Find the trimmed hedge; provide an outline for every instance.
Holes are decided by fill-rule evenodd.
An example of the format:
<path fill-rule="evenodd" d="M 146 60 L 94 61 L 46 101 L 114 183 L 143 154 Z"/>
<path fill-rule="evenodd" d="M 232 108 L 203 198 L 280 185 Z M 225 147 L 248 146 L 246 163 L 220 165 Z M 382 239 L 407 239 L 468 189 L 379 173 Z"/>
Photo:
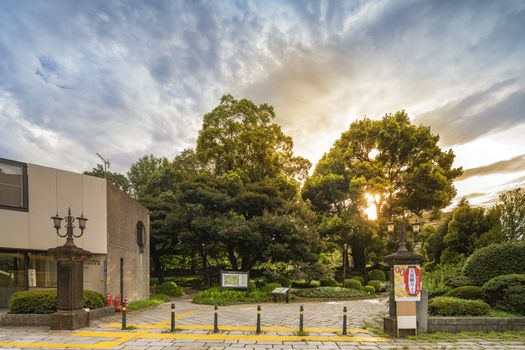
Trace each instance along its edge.
<path fill-rule="evenodd" d="M 507 312 L 525 314 L 525 274 L 509 274 L 495 277 L 488 281 L 482 288 L 484 296 L 484 300 L 496 308 Z"/>
<path fill-rule="evenodd" d="M 473 282 L 470 278 L 463 276 L 458 276 L 456 277 L 452 277 L 445 280 L 445 285 L 449 288 L 454 288 L 466 286 L 470 286 L 474 285 L 474 280 Z"/>
<path fill-rule="evenodd" d="M 318 287 L 320 288 L 304 289 L 295 290 L 295 294 L 300 297 L 311 298 L 337 298 L 358 297 L 368 295 L 364 291 L 355 289 L 348 288 L 334 287 Z"/>
<path fill-rule="evenodd" d="M 37 290 L 19 291 L 12 294 L 9 300 L 8 305 L 9 312 L 13 314 L 48 314 L 56 312 L 57 308 L 57 291 L 53 289 L 54 290 Z M 84 293 L 84 307 L 92 309 L 99 308 L 105 306 L 105 301 L 103 295 L 95 291 L 85 290 Z"/>
<path fill-rule="evenodd" d="M 364 285 L 365 281 L 364 277 L 360 276 L 355 276 L 351 277 L 351 279 L 357 280 L 362 284 L 360 285 Z"/>
<path fill-rule="evenodd" d="M 349 279 L 345 280 L 345 287 L 348 288 L 359 290 L 363 290 L 363 287 L 360 281 L 352 278 L 353 279 Z"/>
<path fill-rule="evenodd" d="M 263 291 L 267 293 L 271 293 L 275 288 L 278 288 L 283 287 L 278 283 L 269 283 L 264 286 Z"/>
<path fill-rule="evenodd" d="M 368 285 L 374 287 L 375 291 L 377 292 L 384 291 L 386 287 L 386 283 L 378 280 L 370 280 L 368 283 Z"/>
<path fill-rule="evenodd" d="M 479 300 L 483 299 L 483 293 L 481 288 L 477 286 L 465 286 L 461 287 L 458 287 L 451 290 L 447 293 L 447 296 L 454 297 L 462 299 Z"/>
<path fill-rule="evenodd" d="M 323 287 L 334 287 L 338 286 L 338 282 L 332 277 L 324 279 L 322 279 L 320 281 L 320 286 Z"/>
<path fill-rule="evenodd" d="M 370 285 L 368 285 L 363 287 L 363 291 L 367 293 L 368 294 L 375 294 L 375 290 L 376 291 L 374 287 Z"/>
<path fill-rule="evenodd" d="M 428 308 L 430 315 L 435 316 L 480 316 L 487 315 L 490 310 L 490 306 L 482 300 L 468 300 L 452 297 L 437 297 L 428 301 Z"/>
<path fill-rule="evenodd" d="M 473 280 L 475 284 L 481 286 L 491 279 L 497 276 L 511 274 L 515 273 L 520 274 L 525 274 L 525 243 L 505 243 L 501 244 L 493 244 L 475 251 L 467 260 L 463 269 L 463 275 Z"/>
<path fill-rule="evenodd" d="M 157 285 L 156 293 L 159 294 L 163 294 L 167 295 L 171 297 L 177 297 L 182 296 L 185 294 L 183 289 L 180 287 L 174 282 L 164 282 L 164 283 L 158 286 Z"/>
<path fill-rule="evenodd" d="M 368 276 L 369 280 L 378 280 L 384 282 L 386 282 L 386 276 L 384 272 L 384 271 L 376 269 L 369 271 Z"/>

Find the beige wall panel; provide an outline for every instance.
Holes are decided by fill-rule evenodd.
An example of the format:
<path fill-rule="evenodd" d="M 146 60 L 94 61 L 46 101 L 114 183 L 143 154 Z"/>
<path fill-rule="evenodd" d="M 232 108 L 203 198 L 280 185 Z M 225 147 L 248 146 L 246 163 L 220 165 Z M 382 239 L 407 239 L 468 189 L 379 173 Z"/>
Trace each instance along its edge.
<path fill-rule="evenodd" d="M 105 255 L 93 255 L 87 259 L 84 263 L 84 281 L 83 285 L 85 290 L 92 290 L 101 293 L 106 297 L 106 283 L 104 269 L 104 263 Z"/>
<path fill-rule="evenodd" d="M 81 175 L 83 184 L 83 204 L 82 202 L 84 216 L 88 218 L 86 229 L 83 236 L 77 245 L 93 253 L 103 254 L 107 253 L 107 188 L 106 180 L 86 175 Z"/>
<path fill-rule="evenodd" d="M 29 243 L 29 214 L 26 212 L 0 209 L 0 247 L 9 248 L 26 248 Z"/>
<path fill-rule="evenodd" d="M 29 209 L 29 245 L 25 248 L 45 250 L 56 246 L 64 239 L 59 239 L 53 226 L 53 222 L 50 218 L 57 213 L 57 174 L 56 169 L 30 164 L 28 164 L 28 187 Z"/>

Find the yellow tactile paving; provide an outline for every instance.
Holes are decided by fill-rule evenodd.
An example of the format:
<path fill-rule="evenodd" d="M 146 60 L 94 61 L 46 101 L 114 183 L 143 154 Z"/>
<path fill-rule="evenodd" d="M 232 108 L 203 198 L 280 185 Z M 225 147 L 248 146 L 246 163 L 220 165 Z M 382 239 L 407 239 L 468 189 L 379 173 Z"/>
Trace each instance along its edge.
<path fill-rule="evenodd" d="M 174 339 L 197 340 L 207 340 L 211 341 L 216 340 L 242 340 L 287 342 L 310 341 L 341 342 L 384 342 L 389 340 L 384 338 L 365 336 L 296 336 L 274 335 L 248 335 L 216 334 L 196 334 L 174 333 L 141 333 L 135 338 L 148 339 Z M 113 337 L 128 334 L 130 334 L 125 332 L 82 331 L 74 334 L 78 336 L 95 337 Z"/>

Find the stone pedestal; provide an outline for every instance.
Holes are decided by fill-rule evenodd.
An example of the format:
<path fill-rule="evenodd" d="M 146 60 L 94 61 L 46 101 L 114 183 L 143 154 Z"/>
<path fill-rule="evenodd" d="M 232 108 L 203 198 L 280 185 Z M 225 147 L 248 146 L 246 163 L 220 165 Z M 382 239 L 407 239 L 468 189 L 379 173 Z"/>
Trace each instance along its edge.
<path fill-rule="evenodd" d="M 90 252 L 72 245 L 66 245 L 47 250 L 49 253 L 54 255 L 57 261 L 57 312 L 51 315 L 51 329 L 58 330 L 71 330 L 89 326 L 89 314 L 83 310 L 83 261 L 92 254 Z"/>
<path fill-rule="evenodd" d="M 400 249 L 395 253 L 385 257 L 385 261 L 390 267 L 390 282 L 389 305 L 389 315 L 384 318 L 384 333 L 388 334 L 392 336 L 397 336 L 397 316 L 395 296 L 394 277 L 394 265 L 420 265 L 423 260 L 422 256 L 409 251 Z M 415 330 L 406 329 L 402 329 L 398 332 L 400 337 L 412 335 L 415 335 Z"/>

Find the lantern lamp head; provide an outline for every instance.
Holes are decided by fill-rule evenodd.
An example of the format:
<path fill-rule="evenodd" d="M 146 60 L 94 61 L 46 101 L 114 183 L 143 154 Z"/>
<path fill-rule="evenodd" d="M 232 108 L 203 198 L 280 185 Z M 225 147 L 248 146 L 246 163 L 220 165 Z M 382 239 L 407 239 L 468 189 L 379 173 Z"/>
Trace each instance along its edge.
<path fill-rule="evenodd" d="M 86 223 L 88 219 L 83 216 L 83 212 L 81 215 L 81 216 L 76 218 L 80 229 L 82 232 L 86 227 Z"/>
<path fill-rule="evenodd" d="M 58 213 L 53 217 L 51 217 L 54 223 L 54 227 L 57 231 L 58 234 L 58 232 L 61 227 L 61 221 L 64 219 L 60 217 L 59 218 Z"/>
<path fill-rule="evenodd" d="M 413 231 L 415 234 L 419 233 L 420 229 L 420 223 L 417 221 L 413 223 L 412 226 Z"/>
<path fill-rule="evenodd" d="M 394 223 L 395 222 L 391 221 L 387 223 L 387 230 L 389 233 L 393 233 L 394 231 Z"/>

